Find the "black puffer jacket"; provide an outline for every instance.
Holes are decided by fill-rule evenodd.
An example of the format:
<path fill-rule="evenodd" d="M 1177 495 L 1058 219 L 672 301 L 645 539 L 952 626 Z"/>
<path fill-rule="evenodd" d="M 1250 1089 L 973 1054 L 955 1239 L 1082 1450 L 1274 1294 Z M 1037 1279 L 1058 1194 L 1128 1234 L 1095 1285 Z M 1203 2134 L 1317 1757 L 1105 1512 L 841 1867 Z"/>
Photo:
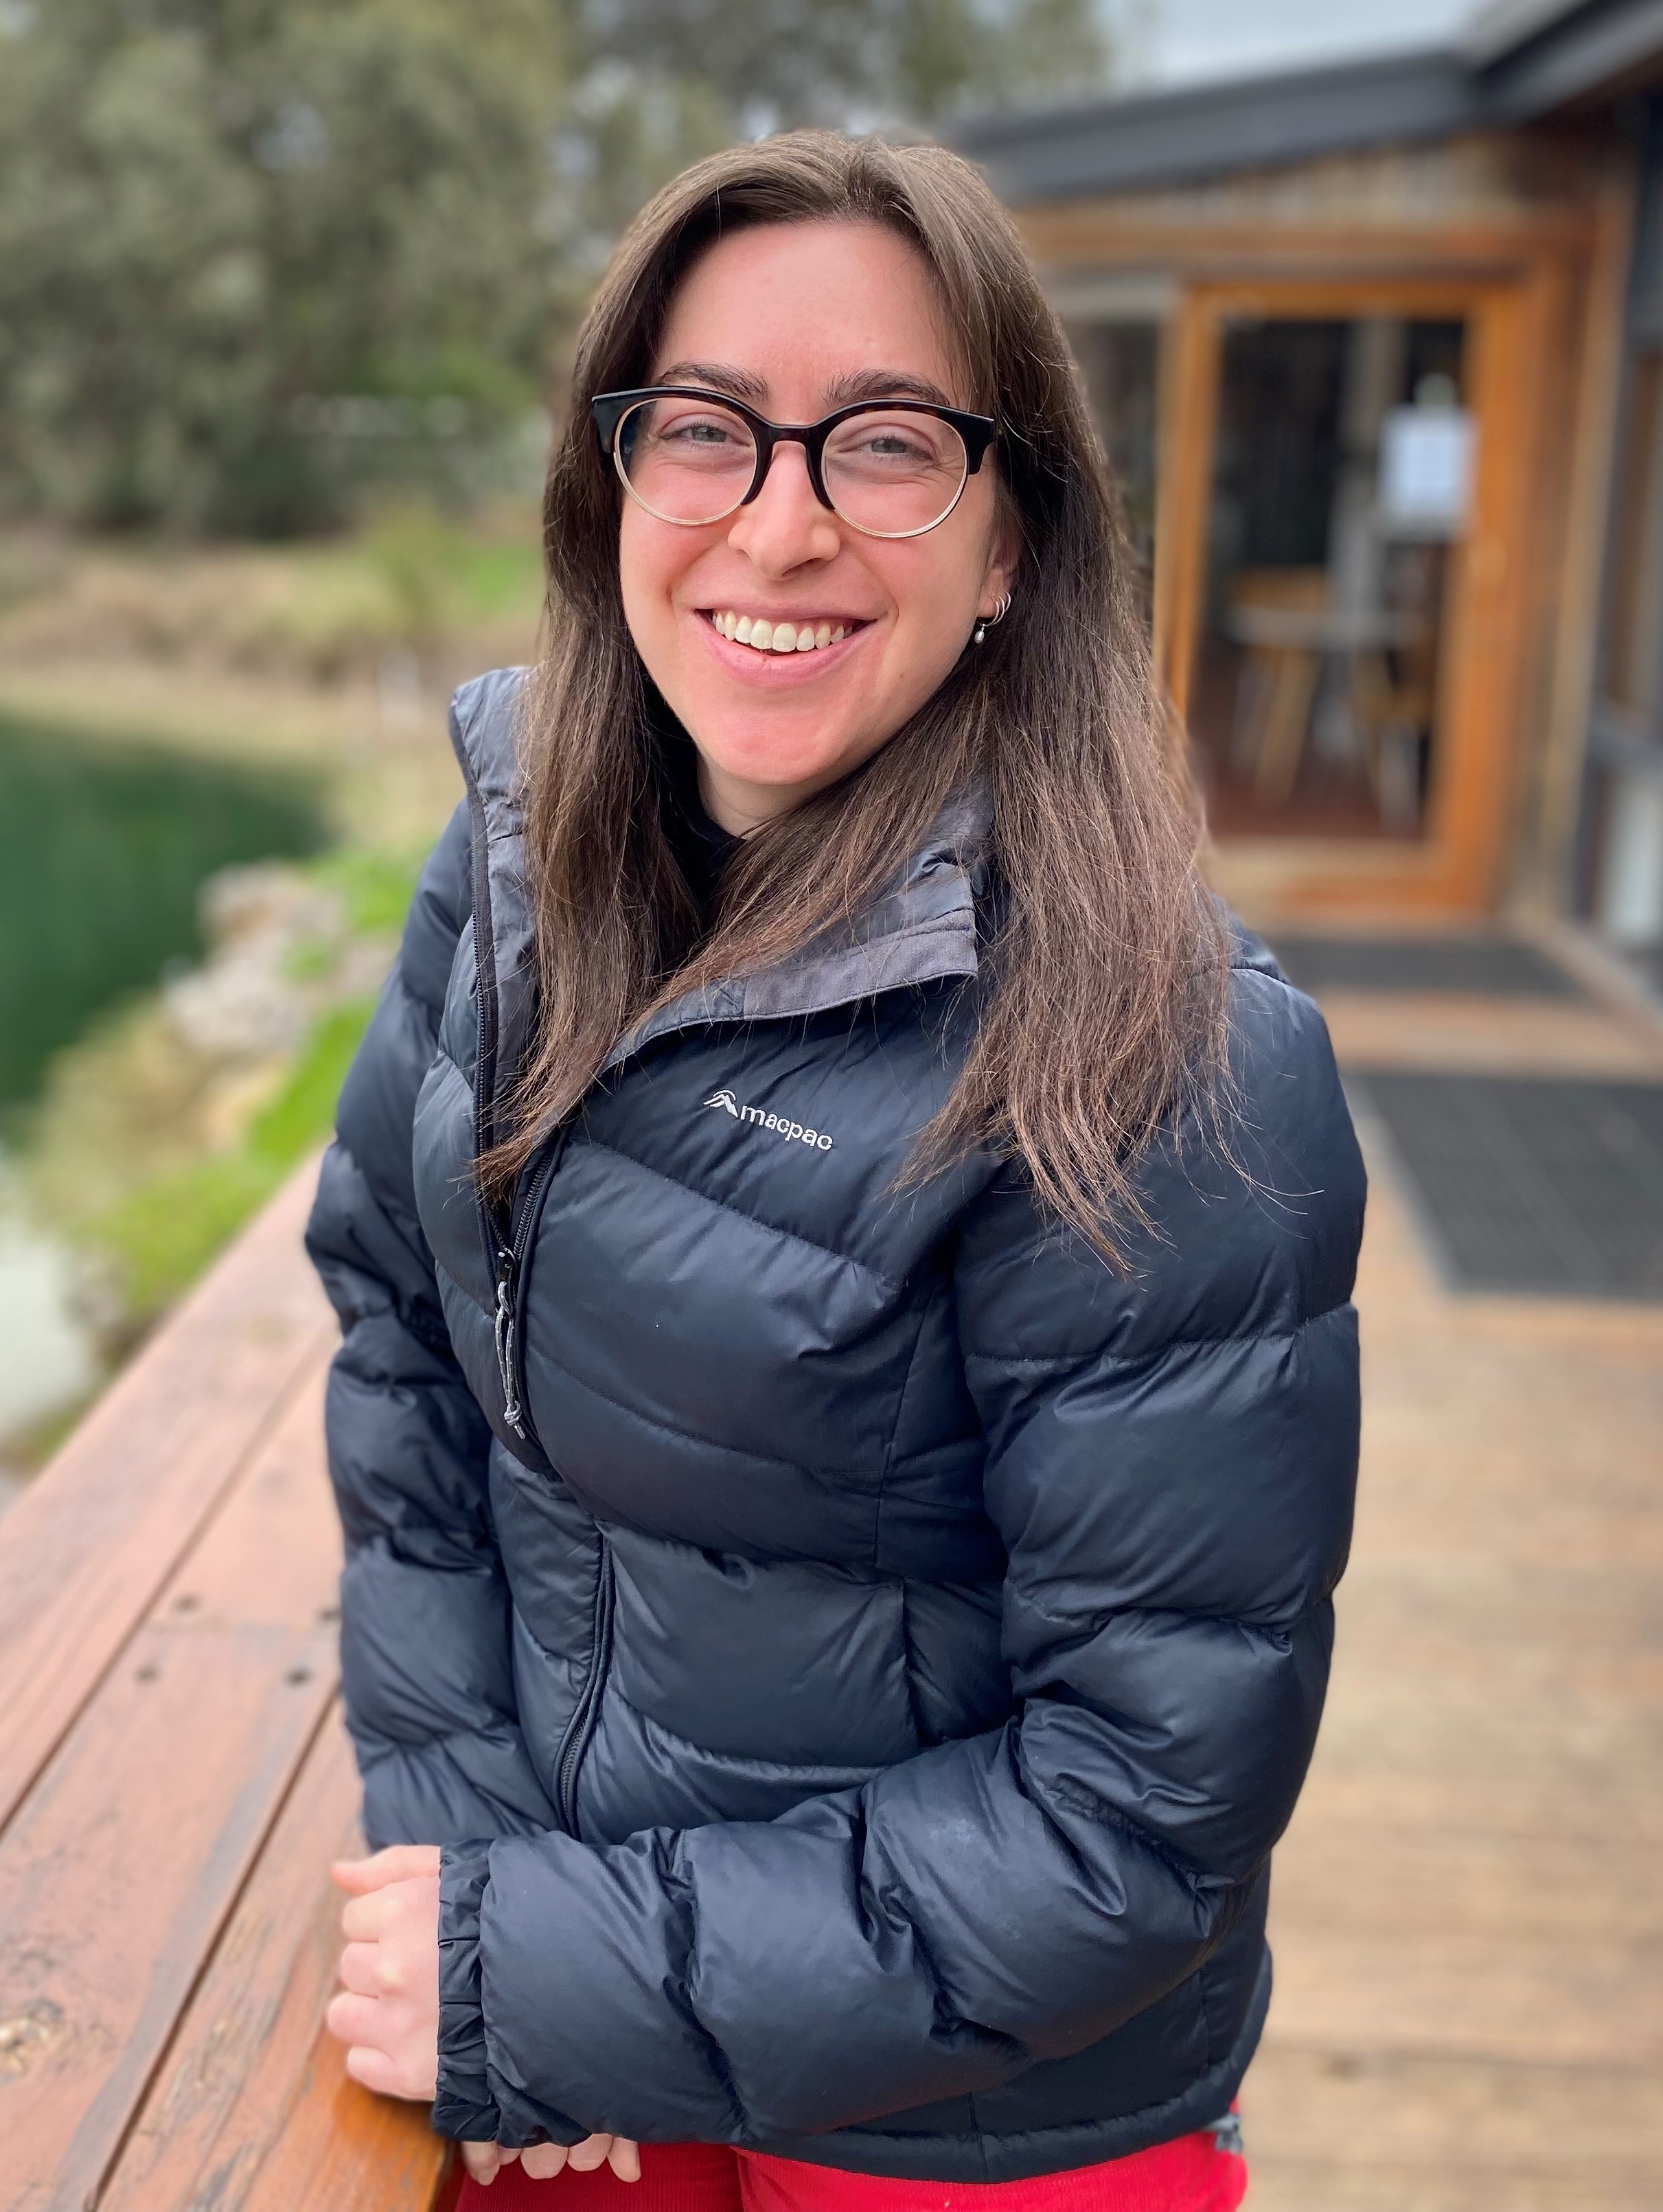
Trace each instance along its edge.
<path fill-rule="evenodd" d="M 1020 1177 L 984 1158 L 898 1196 L 896 1173 L 952 1080 L 973 1017 L 979 874 L 967 809 L 847 940 L 668 1012 L 612 1060 L 576 1119 L 523 1180 L 506 1255 L 472 1195 L 469 1163 L 525 1046 L 531 1007 L 509 672 L 466 687 L 454 717 L 472 798 L 429 864 L 395 974 L 345 1089 L 310 1240 L 346 1330 L 329 1398 L 330 1451 L 346 1531 L 344 1668 L 372 1840 L 444 1843 L 441 2131 L 515 2143 L 604 2129 L 651 2141 L 722 2140 L 878 2174 L 1002 2180 L 1104 2160 L 1201 2126 L 1229 2104 L 1268 2002 L 1267 1856 L 1292 1811 L 1316 1735 L 1351 1512 L 1359 1420 L 1353 1281 L 1364 1179 L 1320 1018 L 1246 944 L 1234 979 L 1240 1175 L 1189 1146 L 1151 1157 L 1142 1185 L 1159 1228 L 1124 1278 L 1041 1224 Z"/>

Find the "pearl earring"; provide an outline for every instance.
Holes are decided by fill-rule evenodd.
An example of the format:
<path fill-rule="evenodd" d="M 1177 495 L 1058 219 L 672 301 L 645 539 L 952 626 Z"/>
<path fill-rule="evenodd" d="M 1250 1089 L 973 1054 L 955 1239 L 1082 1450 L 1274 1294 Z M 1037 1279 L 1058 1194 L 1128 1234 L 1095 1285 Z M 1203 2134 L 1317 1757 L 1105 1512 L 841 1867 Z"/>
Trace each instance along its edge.
<path fill-rule="evenodd" d="M 978 618 L 972 635 L 973 643 L 978 647 L 984 642 L 988 629 L 1003 619 L 1012 603 L 1012 595 L 1008 592 L 1002 593 L 992 614 L 989 617 Z"/>

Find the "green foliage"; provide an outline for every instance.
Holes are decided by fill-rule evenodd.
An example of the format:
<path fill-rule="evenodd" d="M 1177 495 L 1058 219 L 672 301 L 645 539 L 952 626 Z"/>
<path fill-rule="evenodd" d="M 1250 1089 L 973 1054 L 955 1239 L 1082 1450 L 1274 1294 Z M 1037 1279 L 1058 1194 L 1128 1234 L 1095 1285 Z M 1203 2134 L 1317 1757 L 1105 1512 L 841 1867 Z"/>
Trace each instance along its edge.
<path fill-rule="evenodd" d="M 1093 89 L 1110 62 L 1094 0 L 0 0 L 0 506 L 82 521 L 285 535 L 344 520 L 376 485 L 462 500 L 543 395 L 563 335 L 618 231 L 649 192 L 689 161 L 734 138 L 803 120 L 926 125 L 966 106 Z"/>
<path fill-rule="evenodd" d="M 646 82 L 680 80 L 704 85 L 735 122 L 765 130 L 803 122 L 932 124 L 970 106 L 1002 106 L 1035 97 L 1084 94 L 1105 82 L 1112 58 L 1102 16 L 1091 0 L 576 0 L 574 46 Z"/>
<path fill-rule="evenodd" d="M 144 1177 L 82 1225 L 81 1237 L 115 1264 L 126 1312 L 134 1324 L 148 1321 L 181 1294 L 306 1154 L 329 1138 L 342 1084 L 373 1011 L 374 1000 L 362 999 L 334 1007 L 318 1022 L 278 1093 L 264 1106 L 236 1146 Z"/>
<path fill-rule="evenodd" d="M 341 1088 L 374 1009 L 375 1000 L 367 997 L 337 1006 L 319 1020 L 280 1092 L 254 1117 L 244 1147 L 250 1158 L 270 1161 L 280 1174 L 331 1135 Z"/>
<path fill-rule="evenodd" d="M 119 1272 L 124 1305 L 133 1327 L 150 1319 L 181 1294 L 280 1183 L 283 1171 L 265 1156 L 240 1151 L 217 1154 L 139 1183 L 88 1225 L 91 1242 L 114 1261 Z"/>
<path fill-rule="evenodd" d="M 53 0 L 9 14 L 0 32 L 0 495 L 11 503 L 106 523 L 157 521 L 281 533 L 331 519 L 360 464 L 411 469 L 515 421 L 539 395 L 554 273 L 549 145 L 565 95 L 557 10 L 538 0 Z"/>
<path fill-rule="evenodd" d="M 392 935 L 402 929 L 426 855 L 425 849 L 399 854 L 377 847 L 346 846 L 334 848 L 313 863 L 309 872 L 319 883 L 339 893 L 345 902 L 349 928 L 357 936 Z"/>
<path fill-rule="evenodd" d="M 131 993 L 155 986 L 168 962 L 198 954 L 198 893 L 208 876 L 234 862 L 314 851 L 323 839 L 320 793 L 299 778 L 230 763 L 113 745 L 0 721 L 0 1103 L 14 1103 L 29 1094 L 51 1054 L 80 1033 L 94 1013 Z"/>

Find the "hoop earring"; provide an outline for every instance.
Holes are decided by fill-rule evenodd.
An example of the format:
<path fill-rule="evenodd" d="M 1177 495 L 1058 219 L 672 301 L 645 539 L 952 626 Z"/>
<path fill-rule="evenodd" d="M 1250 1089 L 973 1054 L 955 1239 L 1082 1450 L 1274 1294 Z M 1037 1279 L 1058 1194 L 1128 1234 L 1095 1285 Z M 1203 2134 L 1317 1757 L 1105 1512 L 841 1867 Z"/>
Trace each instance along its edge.
<path fill-rule="evenodd" d="M 987 630 L 1002 620 L 1012 605 L 1012 594 L 1008 592 L 1002 593 L 994 611 L 990 616 L 978 619 L 972 631 L 972 642 L 978 647 L 985 641 Z"/>

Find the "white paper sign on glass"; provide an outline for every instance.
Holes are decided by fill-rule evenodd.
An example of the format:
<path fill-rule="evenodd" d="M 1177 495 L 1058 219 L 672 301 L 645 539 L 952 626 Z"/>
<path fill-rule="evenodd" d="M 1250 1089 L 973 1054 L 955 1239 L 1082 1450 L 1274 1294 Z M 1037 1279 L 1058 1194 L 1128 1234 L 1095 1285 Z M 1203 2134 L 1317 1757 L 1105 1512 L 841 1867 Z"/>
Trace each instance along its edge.
<path fill-rule="evenodd" d="M 1469 518 L 1477 427 L 1470 412 L 1458 408 L 1408 405 L 1389 410 L 1382 422 L 1378 492 L 1380 522 L 1388 534 L 1405 538 L 1446 538 L 1460 536 Z"/>

